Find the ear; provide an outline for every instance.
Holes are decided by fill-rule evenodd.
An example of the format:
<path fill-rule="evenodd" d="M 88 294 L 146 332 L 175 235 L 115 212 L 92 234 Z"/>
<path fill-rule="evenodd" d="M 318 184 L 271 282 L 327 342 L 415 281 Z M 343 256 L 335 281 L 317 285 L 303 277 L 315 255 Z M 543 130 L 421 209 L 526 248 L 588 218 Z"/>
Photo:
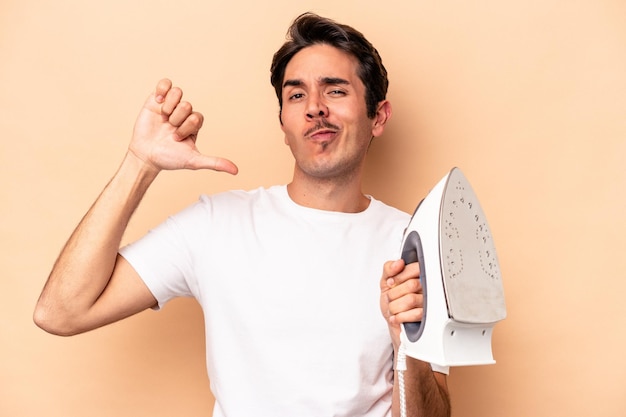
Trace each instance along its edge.
<path fill-rule="evenodd" d="M 372 131 L 372 136 L 375 137 L 382 135 L 385 126 L 387 122 L 391 117 L 392 113 L 391 103 L 385 99 L 378 104 L 378 108 L 375 116 L 373 120 Z"/>

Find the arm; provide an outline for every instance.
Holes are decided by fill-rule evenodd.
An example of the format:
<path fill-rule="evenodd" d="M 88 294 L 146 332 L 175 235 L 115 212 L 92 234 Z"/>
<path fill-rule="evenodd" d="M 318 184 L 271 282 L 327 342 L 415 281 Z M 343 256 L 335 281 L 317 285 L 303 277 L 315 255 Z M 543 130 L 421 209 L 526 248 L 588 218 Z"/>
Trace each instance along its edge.
<path fill-rule="evenodd" d="M 400 323 L 421 321 L 423 312 L 423 302 L 422 289 L 419 279 L 419 266 L 416 262 L 405 266 L 402 260 L 386 262 L 383 269 L 383 275 L 380 283 L 381 289 L 380 307 L 383 314 L 388 323 L 394 349 L 394 357 L 397 358 L 400 341 Z M 449 392 L 447 385 L 447 375 L 433 371 L 430 364 L 407 356 L 407 369 L 404 374 L 407 412 L 407 416 L 424 417 L 450 417 L 450 410 Z M 392 406 L 392 416 L 399 416 L 399 399 L 397 370 L 394 379 L 394 388 Z"/>
<path fill-rule="evenodd" d="M 221 158 L 202 155 L 195 145 L 196 136 L 203 122 L 203 115 L 194 111 L 189 103 L 182 101 L 182 90 L 172 87 L 170 80 L 160 80 L 154 93 L 148 97 L 137 119 L 127 154 L 118 170 L 79 224 L 61 252 L 44 287 L 35 309 L 34 320 L 39 327 L 51 333 L 61 335 L 71 335 L 87 331 L 116 321 L 155 305 L 156 300 L 131 266 L 118 253 L 120 242 L 130 219 L 145 193 L 160 171 L 166 169 L 211 169 L 236 174 L 238 168 L 231 162 Z"/>

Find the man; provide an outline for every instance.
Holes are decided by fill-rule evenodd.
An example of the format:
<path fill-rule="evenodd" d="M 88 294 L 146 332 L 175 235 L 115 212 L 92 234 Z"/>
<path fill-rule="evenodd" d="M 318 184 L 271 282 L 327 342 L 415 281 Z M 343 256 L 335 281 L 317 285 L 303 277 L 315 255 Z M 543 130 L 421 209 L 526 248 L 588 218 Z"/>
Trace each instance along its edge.
<path fill-rule="evenodd" d="M 182 98 L 182 91 L 167 80 L 161 80 L 139 114 L 128 151 L 120 167 L 76 229 L 60 255 L 43 290 L 35 312 L 35 323 L 52 334 L 69 335 L 92 330 L 149 308 L 158 308 L 175 296 L 194 296 L 203 307 L 207 341 L 207 367 L 216 401 L 213 416 L 314 416 L 399 415 L 397 379 L 394 375 L 393 358 L 398 355 L 400 323 L 421 320 L 422 302 L 418 265 L 395 260 L 409 216 L 361 193 L 365 156 L 372 139 L 382 134 L 392 111 L 386 98 L 387 74 L 374 47 L 356 30 L 312 14 L 305 14 L 294 20 L 287 43 L 274 55 L 271 80 L 279 98 L 281 127 L 295 160 L 293 179 L 288 185 L 202 196 L 199 202 L 177 214 L 137 242 L 119 250 L 122 235 L 141 198 L 160 171 L 175 169 L 209 169 L 237 174 L 237 167 L 226 159 L 202 155 L 194 145 L 204 117 Z M 410 359 L 405 376 L 408 416 L 449 416 L 448 392 L 445 373 L 434 371 L 430 364 Z"/>

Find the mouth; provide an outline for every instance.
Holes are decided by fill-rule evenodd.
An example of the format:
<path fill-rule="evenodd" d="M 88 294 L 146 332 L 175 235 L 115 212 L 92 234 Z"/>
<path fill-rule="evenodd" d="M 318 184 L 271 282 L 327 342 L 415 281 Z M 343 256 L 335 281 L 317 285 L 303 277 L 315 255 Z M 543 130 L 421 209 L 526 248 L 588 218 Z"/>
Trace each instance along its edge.
<path fill-rule="evenodd" d="M 337 132 L 333 130 L 327 129 L 322 129 L 312 132 L 311 134 L 307 135 L 311 140 L 323 142 L 328 141 L 334 138 L 335 137 Z"/>
<path fill-rule="evenodd" d="M 307 131 L 306 131 L 304 136 L 310 138 L 311 140 L 324 142 L 332 139 L 336 136 L 338 131 L 340 130 L 339 127 L 327 122 L 319 123 Z"/>

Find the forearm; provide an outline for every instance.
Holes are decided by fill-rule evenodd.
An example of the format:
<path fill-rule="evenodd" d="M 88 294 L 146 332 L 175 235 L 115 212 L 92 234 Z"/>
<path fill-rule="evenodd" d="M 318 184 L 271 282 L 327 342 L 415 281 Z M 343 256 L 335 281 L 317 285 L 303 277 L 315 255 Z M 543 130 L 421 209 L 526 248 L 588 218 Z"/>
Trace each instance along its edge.
<path fill-rule="evenodd" d="M 449 417 L 451 412 L 450 407 L 449 395 L 447 386 L 446 375 L 433 372 L 430 364 L 422 361 L 407 357 L 406 362 L 407 368 L 404 372 L 404 385 L 406 404 L 406 417 Z M 400 406 L 398 377 L 397 370 L 394 380 L 393 413 L 394 417 L 400 416 Z"/>
<path fill-rule="evenodd" d="M 50 332 L 60 334 L 72 334 L 75 321 L 83 316 L 92 307 L 107 285 L 114 269 L 120 243 L 129 220 L 157 173 L 155 169 L 148 169 L 144 163 L 129 153 L 124 159 L 119 169 L 79 224 L 69 239 L 58 258 L 43 290 L 35 311 L 35 322 L 41 327 Z"/>

